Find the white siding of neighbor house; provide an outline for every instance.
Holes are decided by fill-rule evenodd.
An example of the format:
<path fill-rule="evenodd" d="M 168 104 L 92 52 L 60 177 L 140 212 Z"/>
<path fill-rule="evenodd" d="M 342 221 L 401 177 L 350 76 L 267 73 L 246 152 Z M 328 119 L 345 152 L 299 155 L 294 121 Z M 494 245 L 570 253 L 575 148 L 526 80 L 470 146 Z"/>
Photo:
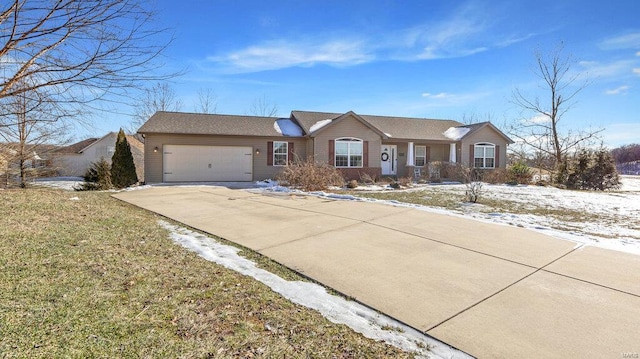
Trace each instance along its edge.
<path fill-rule="evenodd" d="M 219 136 L 205 135 L 161 134 L 150 133 L 145 135 L 145 178 L 147 183 L 161 183 L 163 180 L 163 156 L 162 151 L 163 145 L 169 144 L 174 145 L 228 146 L 252 147 L 253 151 L 253 181 L 268 179 L 273 179 L 284 168 L 281 166 L 271 166 L 267 165 L 268 147 L 268 141 L 285 141 L 294 143 L 294 152 L 301 158 L 306 158 L 306 139 L 302 138 L 272 137 Z M 260 154 L 256 154 L 256 150 L 260 150 Z M 157 146 L 158 152 L 153 151 Z"/>
<path fill-rule="evenodd" d="M 115 145 L 117 138 L 117 133 L 113 132 L 100 139 L 89 146 L 81 153 L 58 154 L 52 160 L 57 172 L 62 176 L 83 176 L 90 167 L 92 163 L 96 162 L 103 158 L 110 164 L 113 153 L 108 150 L 115 151 Z M 144 181 L 144 153 L 136 147 L 131 146 L 131 150 L 135 165 L 137 174 L 139 181 Z"/>
<path fill-rule="evenodd" d="M 83 176 L 92 163 L 98 161 L 103 158 L 110 163 L 113 153 L 108 153 L 108 148 L 110 147 L 115 151 L 115 144 L 117 137 L 117 133 L 111 133 L 95 142 L 82 153 L 62 154 L 57 157 L 56 164 L 59 169 L 59 173 L 63 176 Z"/>

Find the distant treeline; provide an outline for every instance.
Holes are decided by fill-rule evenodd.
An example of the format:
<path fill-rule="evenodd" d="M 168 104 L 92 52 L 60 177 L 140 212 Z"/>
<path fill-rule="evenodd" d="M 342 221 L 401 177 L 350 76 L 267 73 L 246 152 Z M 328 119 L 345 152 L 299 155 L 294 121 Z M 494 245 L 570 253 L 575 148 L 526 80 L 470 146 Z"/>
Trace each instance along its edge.
<path fill-rule="evenodd" d="M 631 162 L 640 161 L 640 144 L 631 144 L 629 145 L 625 145 L 621 147 L 613 149 L 611 153 L 614 159 L 617 164 L 622 164 Z"/>

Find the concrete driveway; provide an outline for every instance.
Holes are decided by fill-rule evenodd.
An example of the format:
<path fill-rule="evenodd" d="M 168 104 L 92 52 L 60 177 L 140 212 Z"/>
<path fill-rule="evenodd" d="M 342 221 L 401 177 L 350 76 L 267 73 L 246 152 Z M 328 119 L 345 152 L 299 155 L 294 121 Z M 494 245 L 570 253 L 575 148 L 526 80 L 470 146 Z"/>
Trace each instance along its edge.
<path fill-rule="evenodd" d="M 220 187 L 155 187 L 147 190 L 117 193 L 114 197 L 254 250 L 467 353 L 481 358 L 550 358 L 554 357 L 613 358 L 637 357 L 640 352 L 640 256 L 591 247 L 577 247 L 575 243 L 557 239 L 521 228 L 497 225 L 412 209 L 372 203 L 328 200 L 315 197 L 277 193 L 260 194 Z"/>

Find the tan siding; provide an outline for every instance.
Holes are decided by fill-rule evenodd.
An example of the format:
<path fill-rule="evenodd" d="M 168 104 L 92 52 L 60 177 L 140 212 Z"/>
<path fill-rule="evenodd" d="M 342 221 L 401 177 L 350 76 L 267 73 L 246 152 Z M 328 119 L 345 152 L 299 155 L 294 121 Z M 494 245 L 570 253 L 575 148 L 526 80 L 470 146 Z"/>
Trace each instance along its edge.
<path fill-rule="evenodd" d="M 361 139 L 364 141 L 369 141 L 369 167 L 377 168 L 381 166 L 380 162 L 381 148 L 381 137 L 375 132 L 353 117 L 347 117 L 341 121 L 330 126 L 319 133 L 314 140 L 316 161 L 323 162 L 328 162 L 328 146 L 329 140 L 333 140 L 344 137 L 351 137 Z"/>
<path fill-rule="evenodd" d="M 306 140 L 306 156 L 304 157 L 301 157 L 302 160 L 306 160 L 307 158 L 305 157 L 310 156 L 313 156 L 314 152 L 314 139 L 310 138 Z"/>
<path fill-rule="evenodd" d="M 498 133 L 489 127 L 487 126 L 479 130 L 463 140 L 460 147 L 461 147 L 462 151 L 459 161 L 467 165 L 473 165 L 468 163 L 470 156 L 470 145 L 478 143 L 491 143 L 500 146 L 499 165 L 498 167 L 502 168 L 506 167 L 506 152 L 508 144 L 504 138 Z"/>
<path fill-rule="evenodd" d="M 306 158 L 306 140 L 302 138 L 262 137 L 222 136 L 194 135 L 162 134 L 147 134 L 145 138 L 145 178 L 148 183 L 158 183 L 163 181 L 162 171 L 162 148 L 164 144 L 183 145 L 224 146 L 245 146 L 252 147 L 254 152 L 253 159 L 253 181 L 261 180 L 275 177 L 277 173 L 281 171 L 283 167 L 277 166 L 267 166 L 267 141 L 282 141 L 293 142 L 295 153 L 302 158 Z M 156 146 L 158 149 L 158 153 L 153 151 Z M 256 150 L 260 150 L 260 154 L 255 153 Z"/>

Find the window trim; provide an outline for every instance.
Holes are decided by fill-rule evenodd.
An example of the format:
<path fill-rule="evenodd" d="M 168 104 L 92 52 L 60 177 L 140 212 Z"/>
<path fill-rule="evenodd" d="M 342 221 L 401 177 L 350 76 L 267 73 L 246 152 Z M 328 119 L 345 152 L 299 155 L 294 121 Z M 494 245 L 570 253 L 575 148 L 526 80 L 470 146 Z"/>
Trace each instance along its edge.
<path fill-rule="evenodd" d="M 423 167 L 427 165 L 427 146 L 425 145 L 414 145 L 414 163 L 415 167 Z M 417 151 L 418 148 L 424 148 L 424 155 L 422 156 L 418 156 Z M 418 158 L 423 158 L 423 163 L 422 165 L 418 165 L 417 163 Z"/>
<path fill-rule="evenodd" d="M 492 143 L 475 143 L 473 149 L 474 147 L 473 159 L 474 157 L 473 167 L 483 169 L 492 169 L 496 168 L 496 150 L 497 146 Z M 493 151 L 493 156 L 488 158 L 487 153 L 487 149 L 492 147 Z M 477 166 L 475 161 L 482 158 L 482 166 Z M 492 159 L 492 166 L 487 166 L 487 159 Z M 477 156 L 477 152 L 481 149 L 482 151 L 482 157 Z"/>
<path fill-rule="evenodd" d="M 272 160 L 273 166 L 278 166 L 280 167 L 287 166 L 289 162 L 289 143 L 286 141 L 273 141 Z M 285 160 L 284 164 L 278 164 L 278 162 L 276 159 L 276 155 L 283 155 L 283 153 L 279 153 L 275 151 L 279 148 L 278 144 L 284 144 L 285 153 L 284 151 Z"/>
<path fill-rule="evenodd" d="M 342 137 L 334 140 L 334 167 L 339 168 L 364 168 L 364 140 L 356 138 L 348 137 Z M 347 166 L 338 166 L 337 164 L 338 150 L 338 143 L 347 143 Z M 360 154 L 352 154 L 351 147 L 354 143 L 360 143 Z M 360 156 L 360 166 L 351 166 L 352 156 Z"/>

